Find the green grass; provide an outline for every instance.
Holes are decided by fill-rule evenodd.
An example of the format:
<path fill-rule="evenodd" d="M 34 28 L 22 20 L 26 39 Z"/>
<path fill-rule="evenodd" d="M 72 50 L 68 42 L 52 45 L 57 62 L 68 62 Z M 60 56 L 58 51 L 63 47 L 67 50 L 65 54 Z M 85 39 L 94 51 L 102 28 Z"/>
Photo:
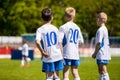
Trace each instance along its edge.
<path fill-rule="evenodd" d="M 0 80 L 45 80 L 45 75 L 41 70 L 41 65 L 42 67 L 40 59 L 36 58 L 38 59 L 36 59 L 30 63 L 31 65 L 30 67 L 26 67 L 26 66 L 22 68 L 20 66 L 20 60 L 16 60 L 4 59 L 0 59 Z M 90 58 L 81 58 L 81 63 L 79 67 L 79 72 L 81 79 L 82 80 L 98 80 L 99 75 L 97 70 L 97 66 L 95 60 Z M 108 66 L 107 67 L 111 80 L 120 80 L 120 57 L 113 57 Z M 72 74 L 70 72 L 70 80 L 73 80 Z M 61 80 L 62 80 L 62 71 L 60 71 L 60 76 Z"/>

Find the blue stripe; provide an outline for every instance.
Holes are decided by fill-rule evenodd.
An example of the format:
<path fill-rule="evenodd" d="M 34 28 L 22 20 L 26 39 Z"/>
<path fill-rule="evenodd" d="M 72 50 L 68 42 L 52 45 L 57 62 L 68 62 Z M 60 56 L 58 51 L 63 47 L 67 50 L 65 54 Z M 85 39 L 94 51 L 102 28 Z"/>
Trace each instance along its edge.
<path fill-rule="evenodd" d="M 65 34 L 62 42 L 63 47 L 67 44 L 67 40 Z"/>
<path fill-rule="evenodd" d="M 41 44 L 41 46 L 44 50 L 44 44 L 42 39 L 40 42 Z"/>
<path fill-rule="evenodd" d="M 104 45 L 104 39 L 103 37 L 102 42 L 100 45 L 100 50 Z"/>

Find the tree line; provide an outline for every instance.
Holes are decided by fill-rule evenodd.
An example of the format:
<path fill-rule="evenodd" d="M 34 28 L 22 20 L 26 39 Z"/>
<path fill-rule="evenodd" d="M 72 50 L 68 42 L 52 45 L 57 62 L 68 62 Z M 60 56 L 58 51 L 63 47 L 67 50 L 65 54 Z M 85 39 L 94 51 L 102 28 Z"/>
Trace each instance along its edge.
<path fill-rule="evenodd" d="M 90 38 L 95 36 L 95 33 L 98 27 L 96 23 L 96 17 L 99 12 L 103 11 L 107 13 L 108 17 L 108 22 L 106 23 L 109 33 L 110 36 L 120 36 L 120 15 L 120 0 L 71 0 L 73 1 L 69 0 L 0 0 L 0 36 L 4 36 L 2 35 L 9 36 L 20 36 L 21 34 L 28 33 L 35 33 L 37 28 L 41 26 L 42 25 L 42 21 L 40 16 L 41 14 L 41 10 L 44 8 L 48 7 L 52 9 L 54 17 L 53 24 L 54 25 L 59 28 L 61 25 L 65 23 L 64 15 L 64 11 L 66 7 L 74 7 L 76 10 L 76 16 L 75 21 L 76 23 L 81 29 L 85 38 Z"/>

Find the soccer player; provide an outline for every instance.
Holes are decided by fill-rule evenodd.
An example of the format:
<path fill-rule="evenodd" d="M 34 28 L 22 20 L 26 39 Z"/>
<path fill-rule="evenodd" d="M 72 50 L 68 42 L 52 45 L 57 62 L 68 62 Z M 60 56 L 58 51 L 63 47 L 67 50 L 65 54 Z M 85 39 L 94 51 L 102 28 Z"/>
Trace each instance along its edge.
<path fill-rule="evenodd" d="M 106 64 L 107 65 L 108 64 L 108 60 L 110 60 L 111 59 L 109 51 L 109 42 L 108 31 L 105 25 L 105 24 L 107 20 L 107 14 L 103 12 L 101 12 L 100 14 L 99 12 L 97 19 L 97 23 L 99 27 L 96 33 L 96 45 L 95 50 L 92 56 L 94 59 L 95 57 L 97 62 L 98 68 L 98 69 L 100 76 L 99 80 L 110 80 L 109 77 L 107 70 Z"/>
<path fill-rule="evenodd" d="M 47 8 L 46 8 L 42 10 L 42 19 L 44 23 L 42 26 L 37 29 L 36 34 L 36 44 L 39 50 L 41 51 L 42 55 L 42 71 L 46 73 L 46 80 L 60 80 L 59 75 L 59 70 L 63 70 L 63 59 L 59 44 L 58 43 L 58 30 L 55 26 L 54 27 L 51 23 L 53 19 L 53 15 L 51 9 Z"/>
<path fill-rule="evenodd" d="M 28 50 L 28 45 L 26 40 L 23 40 L 22 45 L 22 54 L 21 67 L 23 67 L 25 63 L 26 60 L 27 66 L 28 68 L 30 65 L 30 58 L 28 56 L 29 48 Z"/>
<path fill-rule="evenodd" d="M 78 71 L 78 67 L 80 63 L 79 56 L 79 44 L 83 44 L 84 43 L 82 34 L 80 29 L 73 21 L 75 17 L 75 9 L 71 7 L 67 7 L 69 8 L 66 8 L 65 13 L 65 18 L 67 21 L 65 24 L 60 27 L 59 32 L 59 36 L 60 34 L 59 39 L 59 43 L 63 48 L 62 52 L 63 50 L 64 63 L 63 78 L 63 80 L 69 80 L 69 67 L 71 67 L 72 73 L 74 77 L 74 80 L 80 80 L 80 77 Z"/>

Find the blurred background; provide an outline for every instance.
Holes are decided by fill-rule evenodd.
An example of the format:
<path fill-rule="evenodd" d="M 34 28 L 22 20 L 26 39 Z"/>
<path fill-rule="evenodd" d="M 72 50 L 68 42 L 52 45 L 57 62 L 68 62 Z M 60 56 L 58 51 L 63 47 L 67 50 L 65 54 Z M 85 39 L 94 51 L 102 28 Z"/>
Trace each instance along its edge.
<path fill-rule="evenodd" d="M 42 25 L 42 21 L 40 16 L 41 14 L 41 10 L 44 8 L 48 7 L 52 9 L 54 17 L 54 19 L 52 23 L 54 25 L 58 28 L 65 23 L 64 15 L 64 11 L 66 7 L 74 7 L 76 10 L 76 17 L 74 21 L 80 28 L 84 37 L 85 43 L 84 47 L 82 48 L 80 48 L 80 56 L 91 56 L 91 53 L 94 49 L 95 34 L 98 27 L 96 23 L 96 17 L 98 13 L 102 11 L 106 12 L 108 16 L 108 20 L 106 24 L 106 25 L 108 29 L 110 38 L 109 37 L 112 56 L 120 56 L 120 0 L 71 0 L 73 1 L 69 0 L 0 0 L 0 58 L 6 57 L 10 57 L 11 53 L 12 55 L 12 50 L 21 50 L 21 44 L 23 39 L 26 39 L 28 43 L 30 51 L 31 50 L 33 50 L 33 53 L 35 57 L 41 56 L 39 51 L 36 47 L 34 41 L 35 41 L 35 37 L 36 29 Z"/>

